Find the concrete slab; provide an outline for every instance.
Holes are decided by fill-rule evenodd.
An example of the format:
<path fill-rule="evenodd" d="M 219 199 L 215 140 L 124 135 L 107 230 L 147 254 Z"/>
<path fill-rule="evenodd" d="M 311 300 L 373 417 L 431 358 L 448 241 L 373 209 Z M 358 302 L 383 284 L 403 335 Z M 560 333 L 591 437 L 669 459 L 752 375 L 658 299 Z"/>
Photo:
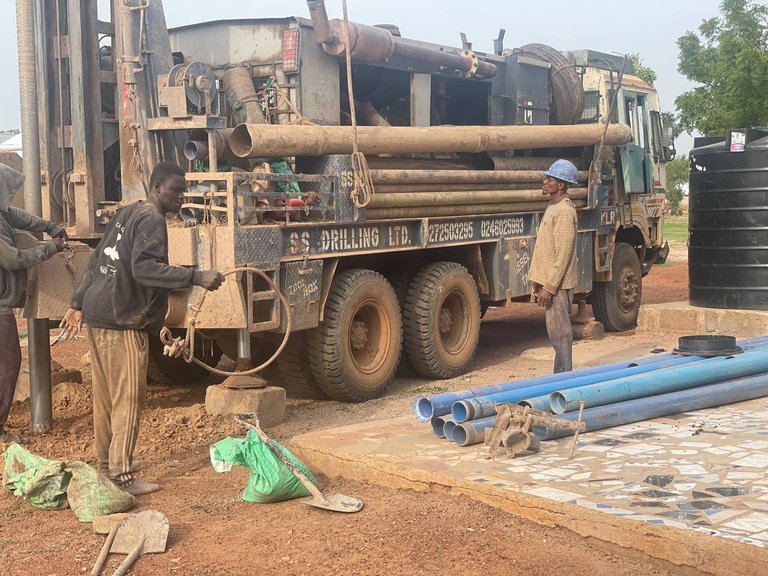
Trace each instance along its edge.
<path fill-rule="evenodd" d="M 737 335 L 741 338 L 755 337 L 768 334 L 768 311 L 705 308 L 693 306 L 687 301 L 670 303 L 654 304 L 641 306 L 638 319 L 638 331 L 679 334 L 724 334 Z"/>
<path fill-rule="evenodd" d="M 270 386 L 256 389 L 231 389 L 221 385 L 208 386 L 206 392 L 205 407 L 208 414 L 221 415 L 229 415 L 243 413 L 254 413 L 258 416 L 260 424 L 264 427 L 270 427 L 282 423 L 285 417 L 286 392 L 283 388 Z"/>
<path fill-rule="evenodd" d="M 434 436 L 428 423 L 422 424 L 409 417 L 360 424 L 297 436 L 288 445 L 314 471 L 387 486 L 422 491 L 441 489 L 481 501 L 545 525 L 563 527 L 580 534 L 708 574 L 748 576 L 765 574 L 768 560 L 768 399 L 763 398 L 720 408 L 694 412 L 582 434 L 573 460 L 568 459 L 571 439 L 543 442 L 540 454 L 490 461 L 483 445 L 464 448 Z"/>

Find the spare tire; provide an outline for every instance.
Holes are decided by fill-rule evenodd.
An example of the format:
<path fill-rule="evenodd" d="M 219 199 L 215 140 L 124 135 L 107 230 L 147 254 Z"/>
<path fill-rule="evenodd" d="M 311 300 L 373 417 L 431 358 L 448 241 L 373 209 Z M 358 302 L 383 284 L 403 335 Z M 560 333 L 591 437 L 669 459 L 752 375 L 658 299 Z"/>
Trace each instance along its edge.
<path fill-rule="evenodd" d="M 584 105 L 584 97 L 582 84 L 580 76 L 562 53 L 545 44 L 533 43 L 518 48 L 517 52 L 529 57 L 545 61 L 550 64 L 549 78 L 550 82 L 550 124 L 557 124 L 566 125 L 573 124 L 581 118 Z"/>

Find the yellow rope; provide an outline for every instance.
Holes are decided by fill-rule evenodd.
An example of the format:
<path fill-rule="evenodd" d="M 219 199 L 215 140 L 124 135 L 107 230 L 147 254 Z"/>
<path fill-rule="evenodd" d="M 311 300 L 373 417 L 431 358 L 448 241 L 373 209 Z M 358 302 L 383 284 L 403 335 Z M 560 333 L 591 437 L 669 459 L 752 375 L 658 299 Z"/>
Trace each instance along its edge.
<path fill-rule="evenodd" d="M 290 305 L 270 277 L 257 268 L 245 266 L 232 269 L 222 274 L 226 276 L 240 272 L 252 272 L 262 277 L 267 283 L 269 288 L 274 291 L 280 301 L 287 318 L 285 334 L 279 347 L 271 357 L 260 365 L 246 371 L 238 372 L 223 371 L 209 365 L 194 357 L 196 324 L 197 316 L 201 309 L 208 291 L 204 290 L 196 306 L 189 305 L 192 314 L 187 323 L 187 330 L 184 338 L 178 337 L 174 338 L 169 328 L 163 327 L 160 333 L 160 338 L 164 346 L 164 354 L 173 357 L 183 357 L 187 363 L 192 362 L 216 374 L 224 376 L 241 375 L 248 375 L 256 373 L 262 370 L 272 363 L 279 355 L 286 345 L 291 332 L 292 320 Z"/>
<path fill-rule="evenodd" d="M 358 131 L 352 77 L 352 67 L 347 0 L 342 0 L 344 25 L 343 30 L 343 40 L 345 47 L 345 52 L 347 79 L 347 85 L 351 119 L 353 130 L 353 151 L 352 155 L 353 181 L 353 188 L 350 194 L 352 200 L 356 207 L 365 208 L 374 197 L 374 189 L 367 161 L 363 153 L 359 152 L 358 145 Z"/>

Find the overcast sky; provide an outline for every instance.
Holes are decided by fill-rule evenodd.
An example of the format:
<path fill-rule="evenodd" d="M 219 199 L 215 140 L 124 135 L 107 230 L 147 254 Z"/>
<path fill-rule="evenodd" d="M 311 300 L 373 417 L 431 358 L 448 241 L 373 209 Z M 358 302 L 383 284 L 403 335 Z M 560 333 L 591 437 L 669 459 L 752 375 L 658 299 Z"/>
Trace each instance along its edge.
<path fill-rule="evenodd" d="M 588 48 L 605 52 L 638 53 L 658 75 L 657 85 L 665 111 L 673 111 L 675 97 L 692 86 L 677 72 L 678 54 L 676 39 L 688 31 L 697 29 L 702 20 L 718 15 L 720 0 L 645 0 L 641 2 L 607 2 L 603 0 L 540 0 L 536 2 L 521 2 L 517 0 L 443 0 L 388 0 L 384 2 L 369 0 L 348 0 L 350 19 L 367 24 L 393 23 L 400 27 L 404 37 L 460 47 L 459 33 L 464 31 L 477 51 L 492 52 L 494 40 L 500 27 L 506 29 L 505 46 L 511 48 L 534 42 L 548 44 L 560 50 Z M 299 16 L 309 16 L 304 0 L 165 0 L 168 27 L 218 19 Z M 0 0 L 0 130 L 19 127 L 17 63 L 15 19 L 15 0 Z M 326 0 L 330 17 L 341 17 L 341 0 Z M 684 134 L 677 141 L 678 152 L 687 154 L 693 140 Z M 107 10 L 108 0 L 99 0 L 100 7 Z"/>

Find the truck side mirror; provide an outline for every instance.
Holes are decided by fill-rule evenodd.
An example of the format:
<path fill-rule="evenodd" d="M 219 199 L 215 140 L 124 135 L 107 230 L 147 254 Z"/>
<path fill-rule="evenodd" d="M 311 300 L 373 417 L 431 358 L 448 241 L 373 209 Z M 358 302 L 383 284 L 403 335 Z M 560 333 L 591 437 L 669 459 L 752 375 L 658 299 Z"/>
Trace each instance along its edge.
<path fill-rule="evenodd" d="M 676 150 L 674 144 L 674 127 L 669 121 L 663 121 L 662 133 L 663 149 L 663 161 L 666 162 L 673 160 L 676 156 Z"/>

